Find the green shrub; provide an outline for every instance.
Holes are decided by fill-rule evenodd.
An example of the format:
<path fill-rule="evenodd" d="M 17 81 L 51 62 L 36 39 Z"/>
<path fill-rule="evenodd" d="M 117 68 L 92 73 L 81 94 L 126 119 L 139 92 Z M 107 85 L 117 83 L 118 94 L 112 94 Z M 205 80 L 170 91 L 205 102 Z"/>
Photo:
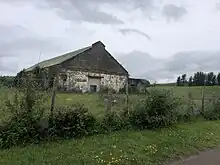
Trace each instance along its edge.
<path fill-rule="evenodd" d="M 178 119 L 179 109 L 181 107 L 181 103 L 179 99 L 175 97 L 171 91 L 165 90 L 159 90 L 153 89 L 155 90 L 150 91 L 145 100 L 141 101 L 140 102 L 133 111 L 130 112 L 129 119 L 130 121 L 133 126 L 138 127 L 142 129 L 149 128 L 149 129 L 163 127 L 171 125 L 177 123 Z"/>
<path fill-rule="evenodd" d="M 6 101 L 6 108 L 5 110 L 11 113 L 11 117 L 9 121 L 0 127 L 0 148 L 7 148 L 15 145 L 29 143 L 34 143 L 39 142 L 42 129 L 40 129 L 40 127 L 39 123 L 42 118 L 43 114 L 45 110 L 44 105 L 43 107 L 44 94 L 34 91 L 30 85 L 21 95 L 15 94 L 14 99 L 11 101 Z"/>
<path fill-rule="evenodd" d="M 61 107 L 59 112 L 58 113 L 54 115 L 54 119 L 52 121 L 52 125 L 50 129 L 50 136 L 55 136 L 67 138 L 78 137 L 89 135 L 95 133 L 96 119 L 92 114 L 88 112 L 88 109 L 83 107 L 82 105 L 76 104 L 71 106 L 65 107 Z"/>
<path fill-rule="evenodd" d="M 202 113 L 203 117 L 207 120 L 219 120 L 220 118 L 220 98 L 214 98 L 216 99 L 211 99 L 213 100 L 209 102 L 206 110 Z"/>
<path fill-rule="evenodd" d="M 102 130 L 105 132 L 109 132 L 118 131 L 123 129 L 127 126 L 126 121 L 123 117 L 123 116 L 119 114 L 114 111 L 112 112 L 110 112 L 104 115 L 104 117 L 102 119 L 102 124 L 101 122 Z"/>

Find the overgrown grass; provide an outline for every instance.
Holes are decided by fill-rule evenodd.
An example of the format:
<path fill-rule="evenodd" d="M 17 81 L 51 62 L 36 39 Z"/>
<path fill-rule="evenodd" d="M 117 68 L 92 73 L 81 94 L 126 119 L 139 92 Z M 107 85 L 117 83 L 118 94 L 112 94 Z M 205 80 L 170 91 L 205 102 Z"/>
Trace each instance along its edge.
<path fill-rule="evenodd" d="M 133 131 L 119 132 L 108 135 L 99 135 L 79 140 L 69 140 L 29 146 L 24 148 L 16 148 L 0 151 L 0 164 L 9 165 L 40 165 L 38 164 L 46 165 L 50 164 L 57 165 L 67 165 L 72 164 L 76 165 L 87 164 L 91 165 L 106 164 L 113 162 L 112 164 L 145 165 L 153 165 L 180 158 L 178 156 L 186 156 L 197 153 L 200 150 L 217 146 L 220 142 L 220 124 L 219 120 L 214 122 L 201 122 L 190 124 L 179 125 L 174 128 L 164 129 L 156 131 Z"/>
<path fill-rule="evenodd" d="M 108 113 L 100 118 L 89 112 L 87 107 L 72 105 L 75 101 L 70 104 L 62 102 L 67 106 L 57 108 L 60 113 L 55 112 L 53 116 L 50 116 L 49 121 L 43 115 L 47 108 L 44 104 L 47 100 L 47 95 L 28 86 L 27 88 L 22 91 L 11 100 L 10 97 L 6 103 L 5 110 L 12 114 L 12 119 L 0 127 L 0 140 L 1 148 L 11 148 L 0 152 L 0 164 L 84 164 L 157 164 L 163 161 L 173 159 L 180 155 L 187 155 L 208 147 L 213 147 L 220 142 L 220 122 L 199 122 L 190 118 L 198 116 L 191 113 L 191 110 L 184 114 L 180 114 L 180 110 L 183 102 L 177 98 L 175 94 L 171 91 L 161 90 L 151 90 L 141 103 L 137 101 L 142 97 L 137 97 L 132 100 L 138 105 L 129 112 L 125 110 L 120 105 L 121 98 L 119 98 L 118 106 L 121 113 Z M 215 118 L 217 111 L 219 113 L 220 102 L 217 98 L 216 101 L 211 103 L 207 112 L 199 116 L 209 120 L 219 120 L 219 116 Z M 190 119 L 185 122 L 196 121 L 199 123 L 192 124 L 176 125 L 182 121 L 185 117 Z M 84 138 L 80 140 L 61 141 L 57 143 L 51 142 L 58 139 L 70 139 L 72 138 Z M 26 145 L 32 143 L 40 143 L 40 145 L 32 145 L 25 148 L 12 148 L 13 146 Z M 88 104 L 89 98 L 87 98 L 87 106 L 91 109 L 92 105 Z M 77 98 L 82 105 L 85 100 Z M 8 160 L 10 154 L 14 153 L 13 158 Z M 51 141 L 45 144 L 41 144 L 46 140 Z M 80 96 L 95 96 L 90 94 L 85 95 Z M 147 131 L 139 131 L 143 129 L 150 129 Z M 32 155 L 37 155 L 38 157 L 34 159 Z M 104 99 L 97 95 L 97 99 Z M 78 100 L 76 98 L 71 100 Z"/>
<path fill-rule="evenodd" d="M 91 111 L 94 115 L 99 116 L 103 115 L 105 112 L 105 103 L 103 99 L 101 99 L 99 94 L 85 94 L 65 93 L 58 93 L 56 99 L 56 107 L 62 106 L 65 105 L 70 105 L 78 103 L 82 104 Z M 183 101 L 187 104 L 189 91 L 190 93 L 191 91 L 192 97 L 198 109 L 201 109 L 202 101 L 201 102 L 202 96 L 202 88 L 204 87 L 186 87 L 166 86 L 158 86 L 154 87 L 150 87 L 149 90 L 154 89 L 163 89 L 172 90 L 174 94 L 178 97 L 182 97 Z M 8 99 L 13 98 L 13 95 L 15 91 L 15 89 L 9 89 L 5 87 L 0 87 L 0 105 L 3 106 L 3 103 Z M 212 97 L 214 92 L 216 96 L 220 96 L 220 87 L 218 86 L 208 86 L 206 87 L 205 88 L 205 97 L 206 101 Z M 113 111 L 117 111 L 122 109 L 125 105 L 125 100 L 126 96 L 122 94 L 118 96 L 119 100 L 118 101 L 112 108 Z M 129 95 L 129 98 L 130 106 L 134 106 L 137 102 L 145 97 L 144 95 L 136 95 L 132 94 L 134 95 Z M 0 124 L 3 119 L 1 118 L 6 118 L 7 120 L 8 115 L 1 111 L 1 107 L 0 109 L 0 113 L 2 114 L 0 117 Z M 48 93 L 48 108 L 50 105 L 51 99 L 50 97 L 51 93 Z"/>

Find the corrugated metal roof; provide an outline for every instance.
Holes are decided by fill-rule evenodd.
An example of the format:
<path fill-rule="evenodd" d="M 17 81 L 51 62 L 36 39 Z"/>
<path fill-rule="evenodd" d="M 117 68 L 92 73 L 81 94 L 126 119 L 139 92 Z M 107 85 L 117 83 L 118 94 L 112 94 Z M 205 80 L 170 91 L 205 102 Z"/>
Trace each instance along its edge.
<path fill-rule="evenodd" d="M 90 46 L 80 49 L 77 50 L 69 53 L 67 53 L 63 55 L 50 59 L 43 61 L 30 67 L 25 70 L 26 71 L 28 72 L 33 70 L 34 69 L 38 66 L 41 68 L 44 68 L 52 66 L 59 64 L 60 64 L 65 61 L 72 58 L 73 57 L 79 54 L 84 52 L 85 51 L 90 49 L 91 48 L 93 47 L 91 46 Z"/>

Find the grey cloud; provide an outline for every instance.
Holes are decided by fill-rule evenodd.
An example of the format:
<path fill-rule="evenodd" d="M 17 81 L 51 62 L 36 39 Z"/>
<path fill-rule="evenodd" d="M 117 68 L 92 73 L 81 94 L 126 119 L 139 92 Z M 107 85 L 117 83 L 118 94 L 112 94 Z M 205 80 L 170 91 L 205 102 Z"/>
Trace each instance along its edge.
<path fill-rule="evenodd" d="M 98 10 L 96 6 L 100 3 L 108 2 L 108 0 L 101 1 L 97 0 L 46 0 L 47 1 L 39 0 L 31 0 L 33 1 L 27 0 L 12 0 L 10 1 L 0 0 L 0 2 L 11 3 L 9 4 L 16 5 L 21 5 L 25 3 L 34 3 L 37 7 L 45 9 L 51 8 L 56 9 L 57 14 L 63 18 L 64 19 L 68 20 L 81 21 L 85 21 L 94 23 L 113 24 L 123 24 L 123 21 L 119 20 L 118 18 L 114 16 Z M 92 6 L 94 7 L 92 9 L 91 5 Z"/>
<path fill-rule="evenodd" d="M 0 70 L 10 71 L 17 70 L 18 67 L 25 67 L 21 65 L 24 64 L 33 62 L 33 60 L 38 59 L 38 57 L 40 53 L 40 51 L 43 51 L 43 53 L 49 53 L 59 51 L 61 48 L 59 44 L 53 41 L 53 39 L 49 38 L 41 38 L 35 34 L 31 32 L 24 27 L 20 26 L 0 26 L 0 36 L 1 34 L 0 43 L 0 66 L 1 66 Z M 19 63 L 17 62 L 20 61 Z"/>
<path fill-rule="evenodd" d="M 151 40 L 151 37 L 147 34 L 143 32 L 136 29 L 124 28 L 125 29 L 120 29 L 120 32 L 125 35 L 125 34 L 130 33 L 136 33 L 141 35 L 145 37 L 149 40 Z"/>
<path fill-rule="evenodd" d="M 17 71 L 18 67 L 17 60 L 16 58 L 0 57 L 0 74 L 3 72 L 15 73 Z"/>
<path fill-rule="evenodd" d="M 151 56 L 147 53 L 139 52 L 135 51 L 137 52 L 132 52 L 124 55 L 119 58 L 119 61 L 122 63 L 132 76 L 136 77 L 147 78 L 152 81 L 156 81 L 155 80 L 159 82 L 163 80 L 170 81 L 174 81 L 176 80 L 176 76 L 178 75 L 185 74 L 183 73 L 191 74 L 198 71 L 203 71 L 207 72 L 211 71 L 216 72 L 220 71 L 220 67 L 219 63 L 220 59 L 220 52 L 202 51 L 180 52 L 179 52 L 175 54 L 171 57 L 167 59 L 156 59 Z"/>
<path fill-rule="evenodd" d="M 97 23 L 110 24 L 122 24 L 123 22 L 116 17 L 112 15 L 105 13 L 101 11 L 97 10 L 97 6 L 99 1 L 92 1 L 84 0 L 86 1 L 76 0 L 73 1 L 69 0 L 47 0 L 48 3 L 50 7 L 54 8 L 58 8 L 61 10 L 57 12 L 63 19 L 81 21 L 85 21 Z"/>
<path fill-rule="evenodd" d="M 172 4 L 167 4 L 169 5 L 165 5 L 163 8 L 162 14 L 163 12 L 163 14 L 167 19 L 169 21 L 173 19 L 175 21 L 176 21 L 182 17 L 187 13 L 187 10 L 183 7 L 179 7 Z"/>
<path fill-rule="evenodd" d="M 167 69 L 173 72 L 179 73 L 188 72 L 192 72 L 196 70 L 200 70 L 211 71 L 220 70 L 219 59 L 220 61 L 220 52 L 202 51 L 193 51 L 189 52 L 180 52 L 175 54 L 169 61 L 166 66 Z"/>
<path fill-rule="evenodd" d="M 218 3 L 216 3 L 216 11 L 219 12 L 220 10 L 220 2 Z"/>
<path fill-rule="evenodd" d="M 127 69 L 132 77 L 138 77 L 147 78 L 153 81 L 154 80 L 158 78 L 157 75 L 153 75 L 155 74 L 155 72 L 161 73 L 156 70 L 159 70 L 163 68 L 163 60 L 153 58 L 151 55 L 145 52 L 135 51 L 132 52 L 127 54 L 125 54 L 121 55 L 118 59 L 121 64 Z M 152 73 L 153 74 L 148 74 L 148 73 Z"/>
<path fill-rule="evenodd" d="M 126 11 L 130 11 L 134 9 L 141 9 L 149 19 L 151 19 L 151 15 L 154 10 L 156 9 L 156 5 L 154 4 L 158 4 L 158 0 L 146 0 L 115 0 L 82 0 L 47 0 L 48 3 L 50 7 L 54 8 L 58 8 L 62 11 L 58 11 L 58 13 L 62 18 L 70 20 L 74 20 L 79 21 L 83 19 L 85 21 L 98 23 L 109 24 L 123 24 L 123 21 L 119 19 L 113 14 L 112 15 L 101 11 L 99 11 L 97 6 L 104 4 L 110 4 L 111 6 L 118 7 L 123 10 Z"/>

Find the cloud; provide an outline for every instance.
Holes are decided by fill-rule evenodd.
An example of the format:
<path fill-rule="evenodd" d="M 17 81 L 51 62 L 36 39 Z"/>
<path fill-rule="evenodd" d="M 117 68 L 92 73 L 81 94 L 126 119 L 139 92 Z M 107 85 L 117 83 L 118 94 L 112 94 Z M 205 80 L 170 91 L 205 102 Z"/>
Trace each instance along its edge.
<path fill-rule="evenodd" d="M 0 57 L 0 75 L 3 74 L 7 73 L 8 74 L 13 74 L 17 72 L 18 67 L 18 63 L 17 59 L 9 57 Z"/>
<path fill-rule="evenodd" d="M 163 64 L 164 60 L 153 58 L 149 53 L 138 51 L 132 51 L 134 52 L 129 52 L 131 53 L 121 55 L 118 59 L 121 64 L 129 71 L 130 76 L 135 77 L 139 77 L 146 78 L 146 77 L 149 79 L 154 80 L 156 79 L 155 75 L 145 74 L 148 73 L 154 73 L 155 70 L 159 70 L 163 68 Z"/>
<path fill-rule="evenodd" d="M 136 29 L 125 28 L 123 29 L 118 30 L 123 34 L 126 35 L 128 33 L 136 33 L 145 37 L 149 40 L 151 40 L 151 37 L 147 34 L 143 32 Z"/>
<path fill-rule="evenodd" d="M 187 10 L 183 7 L 179 7 L 172 4 L 168 4 L 163 7 L 163 12 L 162 10 L 163 15 L 167 18 L 167 21 L 173 20 L 176 21 L 182 17 L 187 13 Z"/>
<path fill-rule="evenodd" d="M 216 11 L 219 12 L 220 10 L 220 2 L 216 3 L 216 4 L 215 8 L 216 6 Z"/>
<path fill-rule="evenodd" d="M 17 72 L 19 68 L 23 68 L 29 64 L 35 62 L 39 57 L 40 52 L 42 51 L 45 53 L 58 52 L 61 48 L 57 43 L 53 41 L 53 38 L 43 38 L 39 37 L 34 33 L 33 33 L 24 27 L 20 26 L 12 26 L 0 25 L 0 33 L 1 37 L 0 42 L 0 68 L 1 72 L 6 71 L 13 72 Z"/>
<path fill-rule="evenodd" d="M 185 72 L 202 71 L 215 71 L 220 70 L 220 65 L 218 64 L 220 59 L 220 52 L 216 51 L 192 51 L 188 52 L 181 52 L 174 54 L 174 55 L 169 61 L 166 65 L 166 68 L 171 71 L 180 74 Z"/>
<path fill-rule="evenodd" d="M 34 33 L 30 31 L 24 27 L 15 25 L 16 26 L 12 26 L 0 25 L 0 33 L 1 37 L 0 42 L 0 50 L 1 54 L 0 56 L 4 56 L 8 54 L 8 55 L 12 54 L 15 55 L 19 55 L 15 52 L 26 51 L 34 51 L 34 52 L 42 50 L 47 51 L 57 51 L 58 48 L 59 50 L 59 45 L 54 42 L 53 43 L 53 38 L 46 38 L 38 37 L 37 34 Z"/>
<path fill-rule="evenodd" d="M 150 54 L 142 52 L 137 51 L 122 55 L 119 60 L 125 67 L 128 70 L 132 77 L 137 77 L 146 78 L 152 81 L 165 82 L 172 82 L 176 81 L 176 77 L 185 73 L 189 75 L 193 74 L 193 73 L 198 71 L 211 72 L 209 71 L 218 72 L 220 69 L 220 64 L 219 66 L 220 56 L 220 51 L 187 51 L 175 53 L 172 57 L 165 59 L 157 59 L 153 57 Z"/>
<path fill-rule="evenodd" d="M 116 16 L 108 14 L 104 12 L 99 10 L 100 5 L 99 4 L 100 1 L 95 0 L 91 1 L 85 0 L 86 1 L 76 0 L 73 1 L 69 0 L 47 0 L 48 3 L 50 7 L 60 9 L 56 12 L 64 19 L 75 21 L 85 21 L 94 23 L 111 24 L 123 24 L 123 21 L 119 20 Z"/>
<path fill-rule="evenodd" d="M 106 46 L 107 50 L 127 68 L 132 76 L 146 78 L 146 77 L 159 81 L 171 81 L 175 80 L 175 76 L 183 73 L 194 72 L 200 69 L 209 70 L 219 70 L 218 64 L 219 58 L 219 54 L 220 28 L 219 13 L 213 11 L 218 8 L 215 0 L 186 0 L 182 1 L 170 0 L 75 0 L 0 0 L 0 65 L 1 71 L 18 70 L 36 63 L 39 59 L 39 55 L 42 50 L 41 61 L 88 45 L 98 40 L 103 41 Z M 165 19 L 177 21 L 171 25 L 166 23 Z M 152 37 L 153 42 L 146 42 L 146 37 L 148 40 Z"/>

